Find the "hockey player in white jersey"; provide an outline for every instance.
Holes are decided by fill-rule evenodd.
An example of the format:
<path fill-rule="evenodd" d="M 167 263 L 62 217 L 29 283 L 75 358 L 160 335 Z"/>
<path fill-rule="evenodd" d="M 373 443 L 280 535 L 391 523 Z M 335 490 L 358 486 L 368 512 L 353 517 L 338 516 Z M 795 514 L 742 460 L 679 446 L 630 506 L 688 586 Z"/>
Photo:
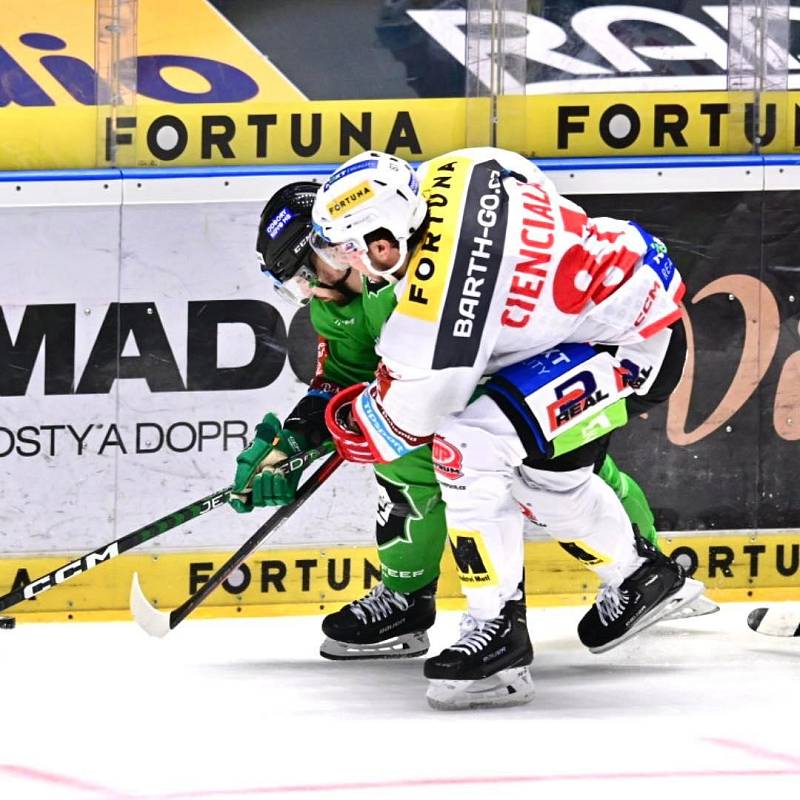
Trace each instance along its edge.
<path fill-rule="evenodd" d="M 533 689 L 529 668 L 533 657 L 524 608 L 522 505 L 552 537 L 599 575 L 602 585 L 595 603 L 578 625 L 579 638 L 593 653 L 608 650 L 700 595 L 704 585 L 687 577 L 681 567 L 635 534 L 618 498 L 592 469 L 607 447 L 609 434 L 635 414 L 665 400 L 680 380 L 686 351 L 680 304 L 684 285 L 663 244 L 631 221 L 588 217 L 580 207 L 560 195 L 541 172 L 520 155 L 491 147 L 452 151 L 423 164 L 417 175 L 404 160 L 378 152 L 363 153 L 341 166 L 324 184 L 314 203 L 312 246 L 330 265 L 396 281 L 397 306 L 383 328 L 377 349 L 382 361 L 375 381 L 339 392 L 326 408 L 327 421 L 342 455 L 358 462 L 389 462 L 432 440 L 435 467 L 446 504 L 448 533 L 468 606 L 459 640 L 425 663 L 429 703 L 441 708 L 515 704 L 531 700 Z M 408 253 L 407 238 L 424 226 L 421 243 Z"/>

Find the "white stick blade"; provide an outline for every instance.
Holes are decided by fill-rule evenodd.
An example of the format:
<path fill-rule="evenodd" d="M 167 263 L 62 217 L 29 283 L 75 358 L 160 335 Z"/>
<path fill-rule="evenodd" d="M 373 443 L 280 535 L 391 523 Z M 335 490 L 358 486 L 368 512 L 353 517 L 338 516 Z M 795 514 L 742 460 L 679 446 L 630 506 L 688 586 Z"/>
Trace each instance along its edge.
<path fill-rule="evenodd" d="M 146 598 L 141 589 L 137 573 L 133 573 L 130 592 L 130 606 L 135 622 L 148 634 L 155 637 L 163 637 L 170 631 L 169 614 L 155 608 Z"/>
<path fill-rule="evenodd" d="M 793 637 L 800 637 L 800 606 L 796 605 L 784 607 L 776 606 L 753 609 L 748 616 L 748 624 L 750 628 L 760 633 L 772 636 Z"/>

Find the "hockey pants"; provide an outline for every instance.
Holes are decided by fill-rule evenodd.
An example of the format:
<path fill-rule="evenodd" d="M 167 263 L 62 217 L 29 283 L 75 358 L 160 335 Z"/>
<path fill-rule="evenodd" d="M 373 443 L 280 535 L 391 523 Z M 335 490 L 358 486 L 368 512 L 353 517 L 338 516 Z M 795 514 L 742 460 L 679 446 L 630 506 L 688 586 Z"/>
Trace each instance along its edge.
<path fill-rule="evenodd" d="M 376 517 L 376 538 L 383 582 L 390 589 L 408 594 L 425 586 L 439 576 L 441 559 L 447 538 L 444 502 L 432 465 L 430 446 L 424 446 L 391 463 L 375 465 L 375 476 L 378 483 L 378 501 Z"/>
<path fill-rule="evenodd" d="M 593 471 L 605 456 L 609 435 L 550 460 L 529 455 L 513 424 L 492 399 L 484 395 L 458 414 L 448 417 L 439 428 L 433 450 L 436 470 L 446 507 L 448 534 L 462 585 L 472 615 L 486 620 L 497 616 L 506 600 L 519 598 L 524 566 L 522 509 L 532 521 L 595 571 L 603 583 L 618 584 L 642 562 L 635 549 L 633 530 L 623 507 L 613 490 Z M 676 386 L 682 373 L 686 350 L 684 327 L 677 322 L 656 380 L 646 395 L 627 397 L 628 414 L 638 414 L 665 400 Z"/>

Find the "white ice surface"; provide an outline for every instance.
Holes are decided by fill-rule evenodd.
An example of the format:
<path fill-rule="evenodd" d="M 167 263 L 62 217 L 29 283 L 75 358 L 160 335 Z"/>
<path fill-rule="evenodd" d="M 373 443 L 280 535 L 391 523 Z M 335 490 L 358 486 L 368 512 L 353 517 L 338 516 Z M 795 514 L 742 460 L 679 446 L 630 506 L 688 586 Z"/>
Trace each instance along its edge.
<path fill-rule="evenodd" d="M 584 609 L 535 609 L 528 613 L 537 655 L 533 666 L 538 696 L 529 706 L 503 710 L 441 713 L 427 708 L 421 660 L 337 663 L 320 659 L 318 617 L 185 622 L 162 641 L 149 638 L 132 623 L 62 624 L 19 624 L 14 631 L 0 631 L 0 673 L 4 690 L 0 711 L 0 799 L 5 800 L 204 800 L 272 798 L 395 800 L 436 798 L 466 800 L 597 798 L 800 798 L 800 639 L 774 639 L 751 632 L 744 623 L 752 604 L 726 604 L 718 614 L 678 623 L 663 623 L 606 655 L 591 655 L 576 641 L 575 626 Z M 431 634 L 433 653 L 454 641 L 459 615 L 443 612 Z"/>

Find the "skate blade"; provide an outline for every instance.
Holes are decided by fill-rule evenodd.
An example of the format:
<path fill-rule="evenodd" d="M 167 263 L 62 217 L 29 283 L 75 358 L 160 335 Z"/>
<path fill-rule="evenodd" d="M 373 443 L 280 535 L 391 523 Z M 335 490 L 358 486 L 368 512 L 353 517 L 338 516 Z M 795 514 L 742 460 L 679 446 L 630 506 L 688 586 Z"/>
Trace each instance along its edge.
<path fill-rule="evenodd" d="M 720 606 L 704 596 L 700 595 L 695 599 L 678 608 L 677 610 L 663 616 L 658 621 L 658 622 L 679 620 L 702 616 L 714 613 L 720 611 Z"/>
<path fill-rule="evenodd" d="M 530 702 L 534 696 L 534 685 L 531 670 L 527 666 L 508 669 L 486 678 L 477 680 L 430 679 L 426 698 L 429 705 L 436 710 L 448 711 L 517 706 Z"/>
<path fill-rule="evenodd" d="M 603 653 L 616 647 L 638 634 L 655 623 L 663 619 L 665 615 L 677 613 L 681 608 L 693 601 L 705 591 L 705 587 L 703 583 L 694 579 L 687 578 L 682 586 L 675 592 L 667 597 L 658 605 L 638 620 L 636 624 L 623 635 L 601 646 L 588 648 L 590 652 L 597 654 Z"/>
<path fill-rule="evenodd" d="M 395 637 L 378 643 L 360 644 L 341 642 L 328 637 L 323 642 L 320 648 L 320 655 L 326 659 L 335 660 L 369 660 L 411 658 L 423 655 L 428 651 L 430 645 L 427 633 L 424 631 Z"/>

